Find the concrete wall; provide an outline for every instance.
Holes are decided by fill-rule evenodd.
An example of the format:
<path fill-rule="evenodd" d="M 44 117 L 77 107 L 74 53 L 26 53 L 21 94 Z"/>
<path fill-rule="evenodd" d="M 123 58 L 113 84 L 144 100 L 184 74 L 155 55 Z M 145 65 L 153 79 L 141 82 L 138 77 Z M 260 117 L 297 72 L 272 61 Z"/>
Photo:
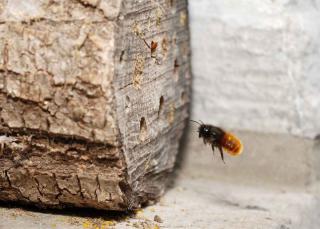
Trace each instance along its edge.
<path fill-rule="evenodd" d="M 226 128 L 251 130 L 267 132 L 291 133 L 308 137 L 313 137 L 320 133 L 320 0 L 271 0 L 267 1 L 245 0 L 189 0 L 190 20 L 192 43 L 192 58 L 194 82 L 193 87 L 192 119 L 199 120 L 222 126 Z"/>

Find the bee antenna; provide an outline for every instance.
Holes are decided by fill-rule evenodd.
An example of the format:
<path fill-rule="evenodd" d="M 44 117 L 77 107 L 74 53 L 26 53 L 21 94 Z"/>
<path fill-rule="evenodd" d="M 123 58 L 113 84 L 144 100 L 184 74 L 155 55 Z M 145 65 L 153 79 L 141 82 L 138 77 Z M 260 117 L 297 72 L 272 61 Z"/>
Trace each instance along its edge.
<path fill-rule="evenodd" d="M 194 122 L 200 125 L 202 124 L 194 120 L 189 119 L 191 120 L 188 121 Z M 202 123 L 203 123 L 203 122 L 202 121 Z"/>

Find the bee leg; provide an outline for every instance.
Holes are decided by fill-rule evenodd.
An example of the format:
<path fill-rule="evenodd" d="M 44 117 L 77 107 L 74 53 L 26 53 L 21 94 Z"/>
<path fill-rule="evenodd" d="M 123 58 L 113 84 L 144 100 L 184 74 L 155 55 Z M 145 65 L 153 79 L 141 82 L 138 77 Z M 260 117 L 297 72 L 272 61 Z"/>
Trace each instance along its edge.
<path fill-rule="evenodd" d="M 214 145 L 213 144 L 211 145 L 213 154 L 214 156 Z"/>
<path fill-rule="evenodd" d="M 223 151 L 221 146 L 218 147 L 219 149 L 222 161 L 225 163 L 224 158 L 224 156 Z"/>

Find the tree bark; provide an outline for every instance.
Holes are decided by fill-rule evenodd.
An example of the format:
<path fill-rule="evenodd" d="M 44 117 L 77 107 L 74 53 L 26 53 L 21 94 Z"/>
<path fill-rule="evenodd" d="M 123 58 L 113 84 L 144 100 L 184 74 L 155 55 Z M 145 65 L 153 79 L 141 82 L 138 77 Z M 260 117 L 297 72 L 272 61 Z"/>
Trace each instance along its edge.
<path fill-rule="evenodd" d="M 138 207 L 149 200 L 156 199 L 163 194 L 168 176 L 173 167 L 187 112 L 190 90 L 189 42 L 186 0 L 165 1 L 161 0 L 56 0 L 29 0 L 21 2 L 17 0 L 0 1 L 0 148 L 0 199 L 6 201 L 17 201 L 42 207 L 63 207 L 67 206 L 88 207 L 113 210 L 124 210 Z"/>

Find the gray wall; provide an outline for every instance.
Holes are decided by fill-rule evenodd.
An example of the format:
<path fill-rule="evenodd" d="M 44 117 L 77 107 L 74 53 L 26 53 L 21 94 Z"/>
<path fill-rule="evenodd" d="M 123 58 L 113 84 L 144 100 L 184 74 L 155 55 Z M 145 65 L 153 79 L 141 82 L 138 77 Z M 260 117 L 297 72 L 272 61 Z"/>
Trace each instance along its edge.
<path fill-rule="evenodd" d="M 192 43 L 192 58 L 194 82 L 193 93 L 192 118 L 233 129 L 242 129 L 267 132 L 291 133 L 308 137 L 313 137 L 320 133 L 320 1 L 302 0 L 283 1 L 275 0 L 264 1 L 250 0 L 189 0 L 190 20 Z"/>

